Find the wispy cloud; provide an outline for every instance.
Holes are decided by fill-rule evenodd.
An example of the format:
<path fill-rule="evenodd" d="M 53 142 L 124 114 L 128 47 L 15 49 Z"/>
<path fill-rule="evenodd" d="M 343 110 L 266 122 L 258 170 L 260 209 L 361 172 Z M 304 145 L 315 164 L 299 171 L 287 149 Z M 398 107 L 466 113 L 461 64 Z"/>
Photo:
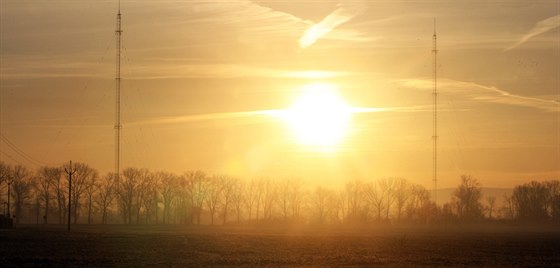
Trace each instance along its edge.
<path fill-rule="evenodd" d="M 492 86 L 487 86 L 477 85 L 479 88 L 484 89 L 490 92 L 494 92 L 496 94 L 486 96 L 482 95 L 474 98 L 475 100 L 479 100 L 492 102 L 504 104 L 530 107 L 540 109 L 551 112 L 560 112 L 560 102 L 555 100 L 544 99 L 535 97 L 531 97 L 512 94 L 508 92 L 497 88 Z"/>
<path fill-rule="evenodd" d="M 188 2 L 188 7 L 182 16 L 189 15 L 180 20 L 173 20 L 172 23 L 183 23 L 203 25 L 213 25 L 233 30 L 238 35 L 244 35 L 237 37 L 242 40 L 256 35 L 261 38 L 264 35 L 271 37 L 283 37 L 296 35 L 302 29 L 313 23 L 297 16 L 260 5 L 249 0 L 210 1 L 202 0 L 194 0 Z M 205 36 L 207 32 L 200 32 Z"/>
<path fill-rule="evenodd" d="M 535 24 L 535 26 L 516 43 L 513 45 L 505 49 L 504 51 L 507 51 L 517 47 L 518 46 L 526 42 L 531 38 L 535 36 L 546 32 L 555 28 L 560 27 L 560 15 L 557 15 L 540 21 Z"/>
<path fill-rule="evenodd" d="M 126 123 L 127 127 L 132 127 L 148 125 L 162 125 L 171 124 L 194 123 L 198 123 L 212 121 L 218 121 L 239 120 L 251 118 L 261 118 L 262 120 L 279 119 L 284 118 L 286 114 L 290 111 L 286 109 L 272 109 L 268 110 L 259 110 L 235 112 L 211 113 L 177 116 L 170 116 L 137 121 Z M 415 106 L 417 107 L 351 107 L 351 113 L 356 114 L 390 112 L 411 112 L 424 111 L 428 109 L 427 107 Z M 249 121 L 252 122 L 263 122 L 261 121 Z"/>
<path fill-rule="evenodd" d="M 213 113 L 199 114 L 179 116 L 174 116 L 164 117 L 133 122 L 127 123 L 127 126 L 155 125 L 171 124 L 186 123 L 201 122 L 206 121 L 225 120 L 245 118 L 250 117 L 269 116 L 273 116 L 279 114 L 282 110 L 258 110 L 256 111 L 230 112 L 218 113 Z"/>
<path fill-rule="evenodd" d="M 467 100 L 501 104 L 528 107 L 541 110 L 547 112 L 560 112 L 560 101 L 556 100 L 513 94 L 507 91 L 498 88 L 494 86 L 483 85 L 471 82 L 453 80 L 449 79 L 443 79 L 438 82 L 440 92 L 444 94 L 458 95 Z M 431 90 L 433 85 L 431 80 L 427 79 L 406 79 L 404 80 L 398 80 L 398 83 L 407 87 L 425 90 Z"/>
<path fill-rule="evenodd" d="M 227 63 L 208 63 L 192 62 L 187 60 L 183 62 L 176 60 L 180 63 L 168 63 L 152 64 L 130 68 L 133 75 L 126 76 L 130 79 L 149 79 L 190 78 L 217 79 L 240 78 L 283 78 L 306 79 L 318 79 L 357 75 L 359 73 L 345 71 L 329 70 L 294 70 L 274 68 L 270 68 L 248 63 L 241 63 L 237 64 Z"/>
<path fill-rule="evenodd" d="M 322 38 L 334 29 L 340 25 L 350 20 L 361 13 L 365 7 L 364 3 L 358 2 L 352 2 L 352 4 L 343 3 L 339 4 L 339 7 L 328 15 L 321 21 L 313 25 L 305 31 L 304 35 L 300 38 L 299 43 L 301 48 L 306 48 L 314 44 L 318 40 Z"/>

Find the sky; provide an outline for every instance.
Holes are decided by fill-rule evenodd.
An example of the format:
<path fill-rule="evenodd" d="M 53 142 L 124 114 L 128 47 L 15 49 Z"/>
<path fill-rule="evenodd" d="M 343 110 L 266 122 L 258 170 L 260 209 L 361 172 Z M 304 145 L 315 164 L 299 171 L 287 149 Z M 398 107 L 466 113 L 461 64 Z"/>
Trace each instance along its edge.
<path fill-rule="evenodd" d="M 461 0 L 457 1 L 277 0 L 171 1 L 123 0 L 121 4 L 122 20 L 122 106 L 121 167 L 137 167 L 181 173 L 190 170 L 248 178 L 299 178 L 319 185 L 341 185 L 351 180 L 372 180 L 390 177 L 401 177 L 430 188 L 432 184 L 432 145 L 433 35 L 435 18 L 437 35 L 438 125 L 438 184 L 443 188 L 457 186 L 463 173 L 475 177 L 486 187 L 511 187 L 532 180 L 560 179 L 560 2 L 547 0 L 523 1 Z M 0 161 L 28 166 L 59 165 L 70 160 L 84 162 L 104 173 L 114 170 L 116 1 L 83 0 L 77 1 L 3 0 L 0 6 Z M 292 126 L 275 113 L 293 106 L 311 85 L 323 85 L 334 89 L 339 99 L 357 111 L 344 126 L 344 135 L 328 148 L 302 143 Z"/>

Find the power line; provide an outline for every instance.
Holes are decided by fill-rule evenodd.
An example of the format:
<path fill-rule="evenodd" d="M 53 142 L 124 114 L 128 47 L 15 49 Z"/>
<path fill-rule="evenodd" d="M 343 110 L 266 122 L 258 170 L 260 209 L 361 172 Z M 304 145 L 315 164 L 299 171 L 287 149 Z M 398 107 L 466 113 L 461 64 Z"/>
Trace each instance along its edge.
<path fill-rule="evenodd" d="M 141 159 L 146 163 L 151 162 L 155 162 L 160 168 L 162 165 L 162 159 L 166 159 L 159 151 L 155 149 L 160 142 L 156 138 L 153 129 L 149 125 L 144 127 L 139 127 L 138 132 L 134 132 L 137 143 L 139 143 L 139 140 L 143 140 L 144 144 L 139 147 L 142 154 L 142 158 L 137 157 L 136 159 L 137 163 L 141 163 Z M 130 95 L 130 97 L 136 97 L 136 101 L 125 102 L 124 105 L 125 110 L 128 110 L 127 107 L 134 110 L 133 112 L 141 112 L 146 110 L 139 106 L 138 102 L 142 106 L 144 96 L 138 86 L 134 85 L 132 80 L 126 80 L 125 86 L 130 90 L 134 90 L 135 94 Z M 128 55 L 127 47 L 123 44 L 122 49 L 122 53 L 121 55 L 123 59 L 122 63 L 124 63 L 125 67 L 131 65 L 130 59 Z M 147 138 L 144 132 L 144 129 L 150 133 L 147 134 L 151 134 L 152 141 L 150 142 L 146 140 Z M 149 155 L 155 155 L 157 151 L 158 156 L 154 159 L 150 160 L 146 157 Z M 133 74 L 130 72 L 130 68 L 125 68 L 125 72 L 130 76 Z M 137 153 L 132 156 L 136 157 Z"/>
<path fill-rule="evenodd" d="M 44 165 L 49 165 L 37 159 L 36 159 L 22 150 L 20 149 L 6 137 L 2 134 L 0 134 L 0 139 L 5 142 L 5 144 L 9 147 L 17 154 L 32 164 L 35 165 L 39 166 Z"/>
<path fill-rule="evenodd" d="M 66 134 L 68 127 L 60 126 L 54 138 L 50 144 L 55 145 L 62 139 L 65 141 L 64 145 L 63 150 L 67 150 L 69 146 L 75 139 L 79 135 L 75 132 L 70 134 L 65 135 L 64 139 L 61 135 Z M 85 82 L 83 86 L 77 92 L 82 93 L 75 98 L 82 99 L 86 93 L 90 88 L 93 82 L 94 77 L 90 76 Z M 114 39 L 110 38 L 105 45 L 105 49 L 101 57 L 97 61 L 96 59 L 96 64 L 100 65 L 104 62 L 112 43 Z M 69 120 L 78 116 L 84 116 L 82 115 L 78 115 L 78 112 L 83 110 L 84 107 L 75 106 L 76 109 L 71 110 L 69 114 L 65 118 Z M 94 109 L 97 109 L 107 96 L 107 93 L 104 93 L 101 98 L 91 103 L 95 103 Z M 82 125 L 86 125 L 89 123 L 90 117 L 86 117 L 81 121 Z M 50 156 L 54 146 L 52 146 L 46 151 L 45 155 Z"/>
<path fill-rule="evenodd" d="M 1 150 L 0 149 L 0 153 L 1 153 L 9 158 L 13 161 L 19 164 L 21 164 L 20 162 L 15 159 L 9 154 Z"/>

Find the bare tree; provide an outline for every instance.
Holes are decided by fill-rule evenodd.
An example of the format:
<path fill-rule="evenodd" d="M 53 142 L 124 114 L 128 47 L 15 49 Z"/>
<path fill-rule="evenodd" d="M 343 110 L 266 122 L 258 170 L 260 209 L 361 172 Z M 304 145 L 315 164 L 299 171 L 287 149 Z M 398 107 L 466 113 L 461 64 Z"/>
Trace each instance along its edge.
<path fill-rule="evenodd" d="M 10 197 L 5 195 L 3 191 L 5 188 L 6 192 L 11 185 L 12 177 L 12 168 L 10 165 L 6 164 L 2 161 L 0 161 L 0 193 L 1 197 L 0 200 L 6 198 L 6 206 L 8 202 Z M 4 213 L 9 214 L 7 215 L 11 214 L 11 211 L 6 211 Z M 6 210 L 10 210 L 12 209 L 7 207 Z"/>
<path fill-rule="evenodd" d="M 260 199 L 258 185 L 259 181 L 258 181 L 254 179 L 251 180 L 250 180 L 245 188 L 245 191 L 244 196 L 245 196 L 244 200 L 248 215 L 247 214 L 247 218 L 250 222 L 252 218 L 252 214 L 254 206 L 256 206 L 256 210 L 257 210 L 256 214 L 258 220 L 258 204 Z"/>
<path fill-rule="evenodd" d="M 292 189 L 289 193 L 289 200 L 291 208 L 291 214 L 292 220 L 298 220 L 301 216 L 300 214 L 302 209 L 305 197 L 305 194 L 303 190 L 304 183 L 300 180 L 293 180 L 291 184 Z"/>
<path fill-rule="evenodd" d="M 0 161 L 0 184 L 8 180 L 9 176 L 11 176 L 11 166 L 7 164 L 2 161 Z"/>
<path fill-rule="evenodd" d="M 67 216 L 67 202 L 66 204 L 67 196 L 68 192 L 67 191 L 68 188 L 67 183 L 67 179 L 62 176 L 63 175 L 56 177 L 53 182 L 53 184 L 55 195 L 55 199 L 57 206 L 58 219 L 58 223 L 60 224 L 64 223 L 64 220 Z M 62 169 L 60 169 L 61 175 L 62 173 Z"/>
<path fill-rule="evenodd" d="M 489 219 L 493 219 L 493 214 L 495 207 L 496 197 L 494 196 L 487 196 L 486 199 L 487 205 L 488 217 Z"/>
<path fill-rule="evenodd" d="M 311 197 L 311 203 L 313 213 L 316 219 L 318 224 L 324 224 L 329 213 L 330 205 L 329 199 L 331 199 L 334 197 L 334 193 L 330 190 L 321 187 L 317 187 L 313 193 Z"/>
<path fill-rule="evenodd" d="M 407 203 L 406 208 L 406 213 L 408 221 L 417 222 L 417 221 L 424 222 L 428 222 L 432 218 L 436 216 L 435 213 L 438 210 L 434 203 L 430 203 L 430 193 L 424 186 L 416 184 L 412 184 L 410 188 L 410 196 Z"/>
<path fill-rule="evenodd" d="M 549 213 L 551 218 L 554 223 L 560 223 L 560 180 L 554 180 L 545 182 L 544 183 L 548 190 L 549 191 L 547 203 L 549 204 Z"/>
<path fill-rule="evenodd" d="M 19 224 L 23 214 L 23 209 L 25 204 L 31 197 L 31 192 L 33 185 L 31 178 L 31 173 L 24 166 L 20 165 L 13 166 L 12 175 L 12 191 L 11 191 L 14 201 L 14 205 L 16 218 L 15 222 Z"/>
<path fill-rule="evenodd" d="M 44 214 L 44 224 L 48 224 L 48 219 L 50 211 L 51 198 L 52 190 L 62 174 L 61 169 L 57 167 L 49 167 L 45 166 L 38 169 L 38 178 L 37 184 L 38 188 L 38 195 L 43 202 L 45 207 Z"/>
<path fill-rule="evenodd" d="M 521 220 L 526 221 L 545 221 L 548 217 L 547 205 L 548 197 L 548 191 L 545 185 L 537 181 L 533 181 L 522 185 L 516 186 L 513 191 L 512 200 L 517 213 L 517 217 Z"/>
<path fill-rule="evenodd" d="M 464 221 L 473 221 L 481 219 L 483 215 L 482 210 L 482 205 L 480 201 L 482 197 L 482 189 L 478 181 L 470 176 L 463 175 L 461 178 L 461 183 L 459 187 L 454 191 L 453 199 L 457 209 L 458 218 Z"/>
<path fill-rule="evenodd" d="M 168 223 L 174 223 L 193 224 L 194 218 L 192 189 L 189 187 L 192 187 L 192 181 L 188 180 L 186 176 L 182 175 L 177 177 L 179 186 L 177 190 L 176 197 L 171 199 L 169 210 L 169 219 Z"/>
<path fill-rule="evenodd" d="M 348 205 L 347 204 L 348 199 L 346 196 L 346 192 L 343 190 L 339 190 L 336 197 L 337 203 L 337 208 L 338 220 L 342 222 L 344 222 L 347 216 L 346 214 Z"/>
<path fill-rule="evenodd" d="M 80 215 L 79 212 L 81 208 L 81 198 L 85 192 L 87 187 L 92 183 L 90 182 L 97 179 L 98 175 L 97 171 L 86 164 L 82 163 L 77 163 L 73 166 L 76 171 L 75 175 L 72 178 L 72 190 L 73 212 L 74 220 L 74 224 L 76 224 Z"/>
<path fill-rule="evenodd" d="M 346 202 L 348 207 L 347 212 L 347 220 L 354 221 L 358 220 L 360 217 L 360 211 L 361 203 L 363 199 L 364 187 L 364 183 L 360 181 L 357 180 L 346 183 L 345 187 L 347 202 Z"/>
<path fill-rule="evenodd" d="M 216 176 L 213 176 L 208 179 L 206 195 L 205 201 L 209 210 L 211 218 L 211 225 L 214 225 L 214 219 L 216 211 L 221 202 L 223 189 L 224 189 L 221 184 L 224 179 L 220 175 Z"/>
<path fill-rule="evenodd" d="M 293 220 L 298 218 L 301 209 L 302 201 L 302 191 L 301 189 L 303 184 L 300 180 L 292 179 L 287 179 L 279 182 L 278 187 L 277 199 L 281 214 L 286 222 L 290 217 Z"/>
<path fill-rule="evenodd" d="M 97 189 L 96 185 L 97 183 L 97 176 L 93 177 L 93 176 L 86 180 L 84 192 L 85 192 L 87 204 L 86 203 L 87 209 L 87 223 L 89 224 L 93 223 L 93 214 L 94 210 L 95 196 Z"/>
<path fill-rule="evenodd" d="M 511 195 L 504 194 L 503 196 L 504 204 L 502 208 L 500 210 L 501 217 L 507 219 L 513 219 L 515 216 L 515 207 L 513 199 Z"/>
<path fill-rule="evenodd" d="M 386 201 L 385 208 L 386 206 L 386 220 L 389 220 L 389 216 L 391 207 L 395 200 L 394 195 L 395 187 L 396 183 L 396 179 L 392 178 L 390 178 L 380 179 L 379 184 L 380 190 L 384 192 L 384 194 Z"/>
<path fill-rule="evenodd" d="M 135 168 L 125 168 L 122 172 L 119 179 L 118 186 L 118 193 L 120 210 L 125 224 L 132 224 L 132 216 L 135 194 L 136 196 L 138 182 L 140 179 L 140 170 Z"/>
<path fill-rule="evenodd" d="M 155 176 L 153 172 L 149 172 L 145 185 L 144 195 L 142 199 L 142 205 L 145 211 L 145 223 L 158 223 L 158 209 L 159 198 L 158 189 L 161 182 L 159 177 Z"/>
<path fill-rule="evenodd" d="M 40 189 L 37 183 L 33 183 L 33 187 L 31 196 L 35 199 L 35 203 L 33 209 L 35 213 L 36 217 L 36 224 L 39 224 L 40 222 L 41 206 L 41 202 L 40 198 L 39 189 Z M 35 181 L 38 179 L 36 178 L 32 178 L 33 181 Z"/>
<path fill-rule="evenodd" d="M 269 179 L 265 179 L 261 185 L 262 187 L 262 192 L 263 214 L 263 219 L 271 220 L 273 214 L 274 206 L 276 200 L 277 194 L 276 186 L 275 182 Z"/>
<path fill-rule="evenodd" d="M 200 171 L 191 171 L 184 174 L 185 183 L 185 187 L 187 194 L 190 198 L 191 210 L 191 224 L 193 218 L 196 218 L 196 223 L 200 225 L 200 218 L 202 211 L 204 202 L 206 198 L 208 189 L 208 177 L 204 172 Z"/>
<path fill-rule="evenodd" d="M 395 180 L 394 178 L 393 196 L 397 211 L 397 220 L 400 221 L 401 219 L 401 214 L 403 209 L 411 195 L 411 187 L 410 183 L 406 180 L 402 178 L 396 178 Z"/>
<path fill-rule="evenodd" d="M 339 202 L 337 192 L 334 190 L 330 189 L 328 190 L 327 207 L 327 215 L 326 213 L 327 218 L 326 219 L 329 224 L 334 224 L 339 223 L 342 221 L 339 217 Z"/>
<path fill-rule="evenodd" d="M 290 193 L 292 190 L 292 186 L 291 188 L 292 181 L 290 180 L 283 180 L 279 182 L 278 189 L 278 201 L 279 205 L 284 221 L 287 221 L 290 209 Z"/>
<path fill-rule="evenodd" d="M 95 183 L 94 186 L 96 189 L 96 193 L 97 197 L 95 198 L 97 205 L 101 210 L 101 214 L 102 216 L 101 220 L 102 224 L 107 224 L 108 210 L 117 194 L 116 183 L 116 175 L 113 173 L 109 173 L 101 178 L 101 180 Z"/>
<path fill-rule="evenodd" d="M 238 225 L 239 224 L 241 220 L 241 214 L 245 199 L 244 192 L 245 194 L 245 185 L 243 181 L 241 180 L 235 180 L 232 189 L 231 201 L 234 208 L 236 215 Z"/>
<path fill-rule="evenodd" d="M 151 194 L 150 190 L 152 186 L 151 179 L 151 173 L 146 169 L 137 169 L 136 191 L 133 196 L 133 201 L 132 205 L 134 209 L 134 212 L 136 216 L 136 224 L 140 224 L 141 213 L 143 208 L 146 209 L 148 208 L 145 205 L 146 199 L 151 199 Z"/>
<path fill-rule="evenodd" d="M 228 213 L 233 197 L 235 188 L 234 188 L 238 180 L 234 178 L 229 176 L 223 175 L 225 176 L 219 176 L 220 183 L 222 188 L 223 206 L 223 224 L 226 224 L 228 217 Z"/>
<path fill-rule="evenodd" d="M 264 183 L 265 179 L 257 179 L 259 180 L 254 180 L 250 183 L 254 183 L 255 184 L 251 186 L 256 188 L 254 188 L 255 193 L 253 197 L 256 199 L 254 201 L 256 206 L 255 209 L 256 213 L 255 217 L 255 221 L 258 222 L 259 220 L 259 215 L 260 207 L 263 202 Z"/>
<path fill-rule="evenodd" d="M 169 224 L 170 218 L 171 209 L 171 205 L 179 192 L 179 178 L 174 174 L 166 172 L 158 172 L 155 176 L 160 178 L 160 182 L 159 187 L 162 198 L 163 204 L 163 211 L 162 215 L 163 219 L 162 220 L 164 224 Z"/>
<path fill-rule="evenodd" d="M 382 214 L 385 209 L 385 198 L 386 192 L 381 190 L 377 183 L 372 182 L 364 185 L 364 196 L 369 204 L 374 210 L 377 220 L 382 220 Z"/>

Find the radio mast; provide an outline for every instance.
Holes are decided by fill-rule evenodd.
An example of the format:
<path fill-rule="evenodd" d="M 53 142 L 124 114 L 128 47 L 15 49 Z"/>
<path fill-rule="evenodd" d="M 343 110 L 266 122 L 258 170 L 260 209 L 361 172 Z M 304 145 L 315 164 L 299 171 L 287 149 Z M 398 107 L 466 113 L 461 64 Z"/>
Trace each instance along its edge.
<path fill-rule="evenodd" d="M 122 32 L 121 25 L 121 21 L 120 2 L 119 0 L 118 5 L 117 22 L 115 34 L 116 34 L 116 77 L 115 81 L 116 83 L 115 87 L 116 99 L 115 126 L 114 124 L 115 134 L 115 175 L 118 181 L 120 176 L 120 131 L 122 127 L 121 123 L 120 112 L 121 78 L 121 36 Z"/>
<path fill-rule="evenodd" d="M 433 143 L 433 190 L 434 202 L 437 206 L 437 185 L 438 181 L 437 177 L 437 166 L 438 168 L 437 161 L 438 160 L 437 153 L 437 149 L 438 133 L 437 129 L 438 125 L 437 118 L 437 50 L 436 20 L 434 19 L 433 47 L 432 51 L 433 57 L 433 119 L 433 137 L 432 135 Z"/>

